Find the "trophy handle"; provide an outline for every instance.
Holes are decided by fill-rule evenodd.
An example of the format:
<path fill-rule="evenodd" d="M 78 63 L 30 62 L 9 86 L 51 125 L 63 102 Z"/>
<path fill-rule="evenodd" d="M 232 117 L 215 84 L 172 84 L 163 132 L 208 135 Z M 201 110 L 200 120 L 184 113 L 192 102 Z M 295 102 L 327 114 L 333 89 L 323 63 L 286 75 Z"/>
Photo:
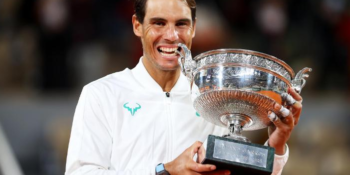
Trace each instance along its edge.
<path fill-rule="evenodd" d="M 304 68 L 298 72 L 294 79 L 292 80 L 291 85 L 292 83 L 292 88 L 294 88 L 294 90 L 300 94 L 303 87 L 305 86 L 306 82 L 305 78 L 307 78 L 310 76 L 307 74 L 305 74 L 312 71 L 312 69 L 307 67 L 306 67 Z"/>
<path fill-rule="evenodd" d="M 178 62 L 181 68 L 181 72 L 187 77 L 190 82 L 192 82 L 193 74 L 193 72 L 196 68 L 196 63 L 192 58 L 191 51 L 187 48 L 185 44 L 179 43 L 178 46 L 181 47 L 184 52 L 184 54 L 183 55 L 180 51 L 176 51 L 180 56 L 178 60 Z"/>

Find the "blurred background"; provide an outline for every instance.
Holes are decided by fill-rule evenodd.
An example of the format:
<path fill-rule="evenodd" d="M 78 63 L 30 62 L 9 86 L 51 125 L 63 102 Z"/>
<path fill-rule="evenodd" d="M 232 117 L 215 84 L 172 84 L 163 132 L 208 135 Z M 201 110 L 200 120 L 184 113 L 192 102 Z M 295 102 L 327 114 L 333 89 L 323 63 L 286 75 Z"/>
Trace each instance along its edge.
<path fill-rule="evenodd" d="M 133 0 L 0 0 L 0 175 L 14 175 L 18 174 L 35 175 L 58 175 L 64 173 L 65 163 L 70 131 L 75 108 L 82 88 L 85 84 L 111 73 L 135 66 L 142 54 L 142 48 L 139 39 L 132 33 L 131 17 L 133 13 Z M 289 160 L 284 170 L 284 175 L 348 175 L 350 171 L 350 135 L 348 130 L 350 122 L 350 2 L 345 0 L 197 0 L 197 29 L 192 50 L 193 56 L 212 49 L 225 48 L 240 48 L 254 50 L 273 55 L 287 62 L 296 72 L 306 66 L 314 68 L 302 93 L 304 99 L 302 116 L 298 126 L 294 130 L 289 142 L 290 152 Z M 267 131 L 255 131 L 246 133 L 253 142 L 262 143 L 267 139 Z"/>

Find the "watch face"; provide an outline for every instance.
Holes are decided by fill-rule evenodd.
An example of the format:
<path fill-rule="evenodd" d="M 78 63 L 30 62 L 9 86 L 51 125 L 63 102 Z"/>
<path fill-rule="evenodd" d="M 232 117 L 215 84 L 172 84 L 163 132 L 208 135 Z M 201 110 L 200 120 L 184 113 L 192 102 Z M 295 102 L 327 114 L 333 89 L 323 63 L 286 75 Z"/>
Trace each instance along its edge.
<path fill-rule="evenodd" d="M 157 173 L 161 172 L 165 170 L 164 167 L 164 165 L 162 164 L 160 164 L 156 166 L 156 171 Z"/>
<path fill-rule="evenodd" d="M 169 175 L 169 173 L 165 170 L 164 165 L 165 164 L 161 163 L 157 165 L 156 168 L 156 175 Z"/>

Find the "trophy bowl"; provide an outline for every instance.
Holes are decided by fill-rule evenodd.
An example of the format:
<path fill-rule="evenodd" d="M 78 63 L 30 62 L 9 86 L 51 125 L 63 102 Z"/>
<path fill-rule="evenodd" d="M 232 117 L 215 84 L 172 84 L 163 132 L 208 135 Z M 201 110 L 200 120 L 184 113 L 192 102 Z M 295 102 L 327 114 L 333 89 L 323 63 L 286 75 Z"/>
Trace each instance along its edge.
<path fill-rule="evenodd" d="M 221 137 L 210 135 L 208 137 L 206 156 L 202 163 L 215 164 L 218 169 L 225 169 L 230 170 L 238 175 L 249 174 L 266 175 L 271 174 L 273 170 L 274 155 L 275 149 L 273 148 L 252 143 L 240 133 L 244 130 L 256 130 L 264 128 L 273 124 L 268 117 L 268 112 L 273 110 L 276 114 L 280 113 L 273 108 L 276 103 L 287 106 L 288 88 L 293 87 L 299 94 L 307 81 L 305 79 L 312 68 L 304 68 L 295 75 L 293 69 L 281 60 L 273 56 L 254 51 L 238 49 L 221 49 L 205 52 L 193 58 L 190 51 L 185 45 L 180 43 L 178 46 L 182 48 L 176 53 L 180 54 L 179 63 L 182 72 L 189 80 L 191 87 L 191 94 L 194 107 L 200 115 L 206 120 L 216 125 L 230 129 L 229 133 Z"/>
<path fill-rule="evenodd" d="M 258 52 L 249 50 L 237 49 L 221 49 L 208 51 L 192 58 L 191 53 L 184 44 L 178 44 L 184 50 L 184 56 L 180 51 L 179 63 L 183 73 L 186 75 L 191 84 L 191 93 L 194 107 L 201 116 L 206 120 L 216 125 L 229 128 L 238 135 L 240 135 L 240 130 L 255 130 L 264 128 L 272 124 L 267 116 L 269 111 L 280 113 L 273 108 L 275 102 L 285 106 L 286 101 L 282 98 L 287 92 L 289 87 L 293 87 L 299 94 L 306 83 L 305 78 L 309 76 L 306 73 L 311 71 L 311 68 L 304 68 L 296 75 L 291 67 L 283 61 L 273 56 Z"/>

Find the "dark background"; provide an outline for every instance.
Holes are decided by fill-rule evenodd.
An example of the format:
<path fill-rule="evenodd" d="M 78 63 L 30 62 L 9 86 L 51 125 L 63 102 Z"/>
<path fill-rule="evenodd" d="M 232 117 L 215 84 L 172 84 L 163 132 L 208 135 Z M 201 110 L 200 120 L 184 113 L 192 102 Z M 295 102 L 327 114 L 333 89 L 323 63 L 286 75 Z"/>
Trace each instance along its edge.
<path fill-rule="evenodd" d="M 85 84 L 111 73 L 135 66 L 142 54 L 142 48 L 139 39 L 133 35 L 131 20 L 133 9 L 131 0 L 0 0 L 0 124 L 22 172 L 29 175 L 56 175 L 64 173 L 65 162 L 69 136 L 75 107 L 81 90 Z M 304 99 L 302 116 L 299 124 L 295 129 L 289 142 L 290 157 L 283 174 L 288 175 L 300 174 L 317 175 L 344 175 L 350 172 L 349 124 L 350 120 L 350 3 L 346 0 L 197 0 L 197 29 L 192 51 L 193 56 L 208 50 L 222 48 L 240 48 L 254 50 L 273 55 L 287 62 L 296 72 L 306 66 L 314 68 L 302 93 Z M 255 131 L 246 134 L 256 143 L 263 143 L 267 136 L 267 131 Z M 8 144 L 2 140 L 0 146 Z M 4 157 L 0 154 L 0 164 Z"/>

